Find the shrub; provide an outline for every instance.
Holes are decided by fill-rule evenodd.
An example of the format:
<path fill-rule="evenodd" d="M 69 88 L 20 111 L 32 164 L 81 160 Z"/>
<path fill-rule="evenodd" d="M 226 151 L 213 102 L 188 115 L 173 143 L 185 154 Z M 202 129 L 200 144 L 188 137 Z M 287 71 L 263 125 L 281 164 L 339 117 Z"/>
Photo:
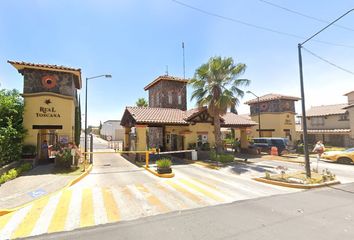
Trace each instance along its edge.
<path fill-rule="evenodd" d="M 188 146 L 188 150 L 192 150 L 196 149 L 196 143 L 189 143 Z"/>
<path fill-rule="evenodd" d="M 57 166 L 62 167 L 69 168 L 72 162 L 71 150 L 67 148 L 63 148 L 65 149 L 61 149 L 56 155 L 56 162 Z"/>
<path fill-rule="evenodd" d="M 16 168 L 11 169 L 6 173 L 2 174 L 0 177 L 0 184 L 2 184 L 10 180 L 14 179 L 20 175 L 21 175 L 21 173 L 25 172 L 31 169 L 32 169 L 32 164 L 28 163 L 27 163 L 22 164 L 22 165 L 15 169 Z"/>
<path fill-rule="evenodd" d="M 162 158 L 164 159 L 160 159 L 156 161 L 157 167 L 160 168 L 170 168 L 172 163 L 170 159 L 166 158 Z"/>
<path fill-rule="evenodd" d="M 57 144 L 52 147 L 52 150 L 55 151 L 55 162 L 56 166 L 61 167 L 68 168 L 71 166 L 72 162 L 72 158 L 71 151 L 73 149 L 66 144 Z M 77 149 L 76 148 L 75 163 L 79 163 L 78 162 L 81 156 L 80 155 L 80 151 Z"/>
<path fill-rule="evenodd" d="M 201 148 L 202 151 L 209 151 L 210 149 L 210 145 L 207 141 L 206 143 L 202 143 Z"/>
<path fill-rule="evenodd" d="M 22 155 L 23 157 L 30 156 L 35 156 L 36 154 L 36 146 L 32 145 L 23 145 L 22 150 Z"/>
<path fill-rule="evenodd" d="M 212 161 L 217 161 L 222 163 L 226 163 L 233 162 L 234 160 L 234 156 L 231 154 L 223 154 L 225 153 L 220 154 L 216 154 L 215 150 L 210 152 L 210 157 Z"/>

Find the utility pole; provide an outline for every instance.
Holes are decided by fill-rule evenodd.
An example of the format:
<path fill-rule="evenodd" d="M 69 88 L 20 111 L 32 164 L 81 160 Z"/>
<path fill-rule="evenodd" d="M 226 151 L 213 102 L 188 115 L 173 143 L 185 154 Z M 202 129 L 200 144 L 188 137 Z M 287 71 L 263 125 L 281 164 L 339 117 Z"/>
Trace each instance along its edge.
<path fill-rule="evenodd" d="M 351 12 L 354 11 L 354 8 L 353 8 L 342 15 L 336 19 L 307 39 L 303 42 L 298 44 L 299 69 L 300 75 L 301 98 L 302 108 L 302 113 L 303 135 L 304 151 L 305 159 L 305 165 L 306 175 L 309 179 L 311 177 L 311 173 L 309 155 L 308 147 L 307 128 L 306 112 L 305 103 L 305 96 L 304 89 L 303 76 L 302 55 L 301 50 L 303 45 L 332 25 L 339 20 Z"/>

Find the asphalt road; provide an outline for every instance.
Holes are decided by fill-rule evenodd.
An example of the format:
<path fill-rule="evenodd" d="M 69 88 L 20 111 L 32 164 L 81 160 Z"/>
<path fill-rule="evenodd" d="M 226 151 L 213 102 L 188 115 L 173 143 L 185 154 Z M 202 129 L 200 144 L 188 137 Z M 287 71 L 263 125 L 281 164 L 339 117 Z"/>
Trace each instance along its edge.
<path fill-rule="evenodd" d="M 172 214 L 165 216 L 177 216 L 183 212 L 189 216 L 189 209 L 197 209 L 196 214 L 202 213 L 204 208 L 218 205 L 229 206 L 224 204 L 237 202 L 241 204 L 248 199 L 260 199 L 267 196 L 284 195 L 297 192 L 302 195 L 302 190 L 281 187 L 257 182 L 251 179 L 254 176 L 264 176 L 264 171 L 276 171 L 277 165 L 288 164 L 283 162 L 261 161 L 252 158 L 253 163 L 237 163 L 219 170 L 210 169 L 196 164 L 181 164 L 172 166 L 176 177 L 170 179 L 158 178 L 144 169 L 139 168 L 108 148 L 108 143 L 102 139 L 94 138 L 95 149 L 93 171 L 78 183 L 45 199 L 33 203 L 12 213 L 0 218 L 0 239 L 22 237 L 66 231 L 71 231 L 76 229 L 119 222 L 129 225 L 127 221 L 142 219 L 140 223 L 149 221 L 147 217 L 168 213 Z M 268 214 L 265 210 L 255 205 L 248 209 L 237 210 L 245 219 L 248 224 L 258 224 L 258 219 L 262 219 L 259 214 Z M 197 220 L 204 224 L 206 235 L 201 237 L 196 224 L 196 239 L 203 239 L 213 235 L 209 226 L 224 221 L 217 215 L 205 222 L 208 218 Z M 187 216 L 184 234 L 194 236 L 194 217 L 189 220 Z M 228 216 L 229 213 L 223 213 L 230 222 L 238 218 L 238 214 Z M 249 222 L 249 216 L 254 210 L 256 215 L 253 223 Z M 146 228 L 147 236 L 153 236 L 155 230 Z M 131 229 L 126 231 L 123 239 L 129 239 Z M 276 201 L 272 211 L 277 212 L 278 205 Z M 219 226 L 223 234 L 230 230 Z M 138 238 L 139 234 L 134 232 L 132 238 Z M 160 228 L 164 229 L 164 222 L 160 221 Z M 114 234 L 106 239 L 117 239 Z M 77 239 L 66 232 L 70 235 L 65 239 Z M 302 167 L 293 163 L 292 167 Z M 147 222 L 147 226 L 156 227 L 151 225 Z M 47 237 L 41 235 L 41 239 Z M 282 200 L 287 201 L 285 196 Z"/>
<path fill-rule="evenodd" d="M 334 187 L 311 190 L 295 193 L 261 198 L 210 207 L 195 209 L 179 212 L 173 212 L 166 214 L 144 218 L 132 221 L 115 223 L 107 225 L 48 235 L 43 235 L 34 239 L 83 239 L 87 240 L 120 239 L 142 239 L 146 240 L 167 239 L 173 240 L 182 239 L 186 240 L 193 239 L 223 239 L 254 240 L 258 239 L 267 240 L 287 240 L 310 239 L 332 240 L 336 239 L 347 240 L 354 240 L 354 184 L 347 184 Z"/>

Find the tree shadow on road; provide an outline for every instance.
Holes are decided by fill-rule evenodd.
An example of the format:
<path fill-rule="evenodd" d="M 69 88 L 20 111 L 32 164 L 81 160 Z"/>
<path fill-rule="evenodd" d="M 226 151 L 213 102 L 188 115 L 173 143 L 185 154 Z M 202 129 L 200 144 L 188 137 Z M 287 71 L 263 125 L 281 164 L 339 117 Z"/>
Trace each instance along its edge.
<path fill-rule="evenodd" d="M 269 172 L 270 173 L 277 173 L 277 172 L 273 166 L 261 165 L 258 164 L 256 165 L 252 163 L 238 163 L 230 167 L 230 170 L 234 173 L 240 175 L 244 173 L 245 173 L 253 171 L 261 173 Z"/>

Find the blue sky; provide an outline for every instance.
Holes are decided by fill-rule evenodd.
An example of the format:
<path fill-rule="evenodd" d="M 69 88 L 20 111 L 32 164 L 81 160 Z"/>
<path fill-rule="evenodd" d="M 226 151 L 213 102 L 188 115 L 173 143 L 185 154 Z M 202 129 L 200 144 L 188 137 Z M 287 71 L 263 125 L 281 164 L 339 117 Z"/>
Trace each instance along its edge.
<path fill-rule="evenodd" d="M 143 87 L 160 75 L 165 74 L 167 64 L 170 75 L 183 76 L 181 42 L 185 41 L 186 69 L 186 77 L 192 77 L 196 68 L 213 56 L 233 57 L 235 61 L 245 63 L 248 67 L 243 77 L 251 79 L 251 85 L 245 89 L 260 95 L 271 93 L 300 96 L 297 45 L 302 39 L 274 33 L 218 18 L 185 7 L 170 0 L 96 0 L 60 0 L 31 0 L 23 1 L 1 0 L 0 5 L 0 83 L 3 88 L 15 88 L 22 91 L 23 86 L 22 77 L 6 60 L 12 60 L 63 65 L 82 68 L 82 78 L 103 74 L 112 74 L 112 79 L 94 79 L 89 82 L 89 91 L 88 112 L 89 124 L 95 124 L 110 119 L 120 119 L 126 106 L 133 106 L 138 97 L 148 97 Z M 290 13 L 259 0 L 224 0 L 218 1 L 180 0 L 185 3 L 210 12 L 256 25 L 300 36 L 307 38 L 327 24 Z M 354 76 L 331 66 L 303 51 L 306 106 L 341 103 L 346 101 L 344 93 L 354 90 Z M 340 47 L 312 41 L 308 42 L 305 47 L 338 65 L 354 72 L 354 12 L 340 20 L 339 24 L 353 29 L 352 31 L 333 26 L 314 39 L 346 45 L 353 47 Z M 350 9 L 354 7 L 353 0 L 334 1 L 330 0 L 282 0 L 266 0 L 270 2 L 321 19 L 331 21 Z M 246 94 L 237 110 L 241 113 L 248 113 L 249 109 L 243 102 L 249 100 L 253 96 Z M 189 102 L 188 109 L 195 106 L 194 102 Z M 301 112 L 299 102 L 296 107 L 297 112 Z M 82 103 L 85 92 L 81 89 Z M 192 90 L 188 89 L 189 96 Z"/>

